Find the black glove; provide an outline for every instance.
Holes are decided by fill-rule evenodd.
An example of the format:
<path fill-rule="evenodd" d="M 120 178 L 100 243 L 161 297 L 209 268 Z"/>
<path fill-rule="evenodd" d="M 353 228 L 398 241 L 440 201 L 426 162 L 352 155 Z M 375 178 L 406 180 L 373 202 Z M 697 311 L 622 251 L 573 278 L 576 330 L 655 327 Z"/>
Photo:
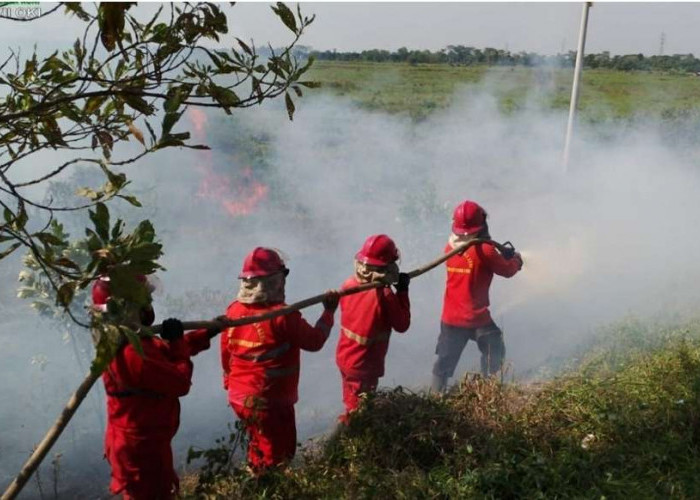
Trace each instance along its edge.
<path fill-rule="evenodd" d="M 516 252 L 516 251 L 514 247 L 511 242 L 507 241 L 501 247 L 501 252 L 503 256 L 506 260 L 509 260 L 515 256 Z"/>
<path fill-rule="evenodd" d="M 396 284 L 396 292 L 407 292 L 409 288 L 409 284 L 411 279 L 408 273 L 399 273 L 398 281 Z"/>
<path fill-rule="evenodd" d="M 333 290 L 326 291 L 326 295 L 322 301 L 324 309 L 331 312 L 335 312 L 338 306 L 340 297 L 337 291 Z"/>
<path fill-rule="evenodd" d="M 150 326 L 154 323 L 155 319 L 155 315 L 152 306 L 148 306 L 139 310 L 139 315 L 140 323 L 144 326 Z"/>
<path fill-rule="evenodd" d="M 164 340 L 171 341 L 182 339 L 184 332 L 183 326 L 180 320 L 174 318 L 170 318 L 163 321 L 162 325 L 161 336 Z"/>

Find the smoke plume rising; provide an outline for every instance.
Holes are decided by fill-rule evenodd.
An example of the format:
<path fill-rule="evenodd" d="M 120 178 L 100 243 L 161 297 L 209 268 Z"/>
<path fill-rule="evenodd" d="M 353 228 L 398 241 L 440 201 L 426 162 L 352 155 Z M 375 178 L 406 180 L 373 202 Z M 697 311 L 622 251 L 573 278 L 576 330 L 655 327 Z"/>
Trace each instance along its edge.
<path fill-rule="evenodd" d="M 128 172 L 135 185 L 145 188 L 156 208 L 151 217 L 165 245 L 164 295 L 156 298 L 156 314 L 199 320 L 222 313 L 237 291 L 236 277 L 245 254 L 256 246 L 276 246 L 289 257 L 288 301 L 294 301 L 338 285 L 353 272 L 352 258 L 368 234 L 386 233 L 394 238 L 402 252 L 401 269 L 409 270 L 441 254 L 447 240 L 453 206 L 469 197 L 487 208 L 492 237 L 513 242 L 526 258 L 522 272 L 510 280 L 495 278 L 491 295 L 493 317 L 504 330 L 511 373 L 521 379 L 582 341 L 600 325 L 631 315 L 646 317 L 686 314 L 697 302 L 700 265 L 694 254 L 698 243 L 700 175 L 690 145 L 670 144 L 658 124 L 637 121 L 623 128 L 615 124 L 580 125 L 570 171 L 564 175 L 560 161 L 566 116 L 529 105 L 506 116 L 487 89 L 463 89 L 450 108 L 416 124 L 403 116 L 363 110 L 344 99 L 321 95 L 304 98 L 293 123 L 287 121 L 279 102 L 229 117 L 200 116 L 194 131 L 212 146 L 212 152 L 190 151 L 165 152 Z M 0 393 L 3 403 L 0 436 L 0 484 L 4 486 L 58 412 L 84 371 L 76 367 L 73 350 L 50 325 L 24 315 L 3 324 L 0 346 L 15 357 L 1 369 L 5 380 Z M 440 318 L 445 269 L 438 269 L 411 283 L 412 325 L 407 334 L 392 336 L 383 386 L 424 387 L 429 382 Z M 233 419 L 222 387 L 217 344 L 196 358 L 192 393 L 182 400 L 182 425 L 175 442 L 178 463 L 182 463 L 187 446 L 209 447 Z M 328 430 L 341 410 L 340 380 L 334 359 L 338 325 L 322 352 L 303 355 L 297 419 L 301 438 Z M 76 481 L 90 473 L 100 487 L 108 482 L 107 468 L 100 461 L 104 404 L 98 391 L 56 447 L 63 453 L 62 484 L 69 491 L 84 491 Z M 476 345 L 468 344 L 457 374 L 479 367 Z M 303 312 L 310 322 L 317 320 L 319 308 Z M 255 200 L 240 211 L 229 208 L 246 200 Z M 50 481 L 50 467 L 43 467 L 43 481 Z M 45 358 L 30 365 L 30 357 L 43 354 Z M 143 214 L 128 212 L 134 220 Z"/>

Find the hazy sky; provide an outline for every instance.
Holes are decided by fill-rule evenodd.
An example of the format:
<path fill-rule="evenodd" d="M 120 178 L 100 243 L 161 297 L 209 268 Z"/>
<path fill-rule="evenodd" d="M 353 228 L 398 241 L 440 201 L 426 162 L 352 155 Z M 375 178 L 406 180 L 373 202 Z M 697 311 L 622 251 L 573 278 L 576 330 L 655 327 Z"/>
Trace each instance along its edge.
<path fill-rule="evenodd" d="M 575 48 L 581 12 L 581 3 L 333 3 L 301 3 L 303 13 L 318 15 L 301 43 L 318 49 L 359 50 L 374 48 L 396 49 L 402 47 L 436 50 L 454 44 L 551 53 Z M 598 52 L 659 54 L 661 34 L 665 33 L 665 53 L 700 53 L 700 3 L 595 3 L 590 13 L 587 52 Z M 253 38 L 258 45 L 268 41 L 279 46 L 289 40 L 289 31 L 279 22 L 266 3 L 240 3 L 228 9 L 232 33 L 245 39 Z M 42 45 L 74 40 L 76 35 L 69 27 L 76 22 L 57 15 L 38 24 L 30 23 L 21 26 L 1 20 L 3 28 L 0 40 L 5 47 L 36 43 Z M 139 6 L 140 10 L 153 10 L 153 5 Z"/>
<path fill-rule="evenodd" d="M 453 43 L 481 47 L 488 46 L 515 51 L 523 50 L 550 53 L 576 47 L 582 3 L 550 3 L 302 3 L 303 11 L 317 14 L 317 20 L 311 27 L 303 43 L 318 48 L 353 50 L 376 48 L 396 49 L 400 47 L 438 49 Z M 660 47 L 661 32 L 665 33 L 665 54 L 700 52 L 700 3 L 596 3 L 590 11 L 587 50 L 594 52 L 609 50 L 614 53 L 635 53 L 658 54 Z M 256 37 L 275 39 L 278 32 L 274 26 L 274 18 L 260 13 L 266 10 L 263 5 L 237 5 L 239 18 L 232 18 L 234 25 Z"/>

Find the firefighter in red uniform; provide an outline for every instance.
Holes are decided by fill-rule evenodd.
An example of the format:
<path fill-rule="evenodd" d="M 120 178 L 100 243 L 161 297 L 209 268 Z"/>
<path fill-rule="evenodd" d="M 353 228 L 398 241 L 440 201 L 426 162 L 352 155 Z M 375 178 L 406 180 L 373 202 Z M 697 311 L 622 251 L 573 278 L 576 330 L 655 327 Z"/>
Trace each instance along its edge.
<path fill-rule="evenodd" d="M 446 262 L 447 278 L 441 322 L 441 329 L 436 348 L 437 359 L 433 368 L 432 390 L 443 392 L 446 388 L 447 382 L 454 372 L 466 343 L 471 339 L 476 342 L 481 353 L 481 371 L 484 376 L 492 375 L 501 369 L 505 353 L 505 346 L 502 333 L 489 314 L 489 288 L 494 274 L 508 278 L 516 274 L 521 268 L 523 263 L 519 254 L 503 255 L 490 242 L 470 246 L 465 253 L 453 256 Z M 487 214 L 478 204 L 467 200 L 456 207 L 453 217 L 452 233 L 444 252 L 449 252 L 456 246 L 474 239 L 490 239 L 486 218 Z"/>
<path fill-rule="evenodd" d="M 410 327 L 410 305 L 408 292 L 410 277 L 405 273 L 400 273 L 397 264 L 399 253 L 395 244 L 387 235 L 374 235 L 369 237 L 355 257 L 355 275 L 345 281 L 341 288 L 352 288 L 364 283 L 382 281 L 386 286 L 347 296 L 340 298 L 341 318 L 341 328 L 336 354 L 336 360 L 342 377 L 343 397 L 346 413 L 338 419 L 345 424 L 350 413 L 358 407 L 360 394 L 376 390 L 378 379 L 384 375 L 384 363 L 392 330 L 403 333 Z M 396 283 L 396 294 L 389 287 L 389 283 Z"/>
<path fill-rule="evenodd" d="M 179 489 L 179 481 L 174 469 L 171 442 L 178 428 L 180 411 L 179 398 L 189 392 L 193 368 L 190 357 L 210 347 L 210 339 L 219 332 L 218 328 L 197 330 L 184 335 L 182 324 L 178 319 L 168 319 L 163 322 L 162 338 L 143 336 L 140 341 L 145 355 L 140 356 L 131 344 L 122 345 L 102 376 L 107 397 L 107 424 L 105 440 L 105 455 L 111 467 L 111 494 L 122 494 L 122 498 L 132 500 L 158 500 L 174 498 Z M 93 307 L 105 313 L 110 296 L 108 278 L 100 278 L 92 288 Z M 153 309 L 148 307 L 140 311 L 140 323 L 149 327 L 154 321 Z"/>
<path fill-rule="evenodd" d="M 266 321 L 226 329 L 221 339 L 221 353 L 224 387 L 228 392 L 229 402 L 236 414 L 245 424 L 249 435 L 248 462 L 254 472 L 259 473 L 272 466 L 284 464 L 292 459 L 296 450 L 296 431 L 294 405 L 298 399 L 298 386 L 300 370 L 300 350 L 317 351 L 323 347 L 333 326 L 335 310 L 338 304 L 338 293 L 330 293 L 323 303 L 324 311 L 314 327 L 306 322 L 298 311 Z M 259 246 L 246 257 L 240 275 L 240 289 L 236 300 L 228 307 L 226 316 L 231 319 L 264 314 L 285 306 L 285 281 L 289 271 L 277 251 Z"/>

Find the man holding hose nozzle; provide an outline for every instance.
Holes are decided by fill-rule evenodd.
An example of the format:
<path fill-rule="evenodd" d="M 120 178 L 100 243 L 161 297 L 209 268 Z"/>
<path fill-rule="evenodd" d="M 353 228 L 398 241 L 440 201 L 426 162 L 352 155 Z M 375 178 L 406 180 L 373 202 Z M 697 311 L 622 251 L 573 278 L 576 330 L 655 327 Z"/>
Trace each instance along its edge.
<path fill-rule="evenodd" d="M 224 376 L 224 387 L 227 391 L 229 402 L 238 418 L 244 422 L 249 436 L 248 463 L 257 475 L 272 466 L 283 465 L 294 457 L 296 449 L 296 431 L 294 405 L 297 401 L 300 369 L 300 350 L 319 351 L 325 344 L 334 322 L 334 315 L 339 299 L 337 292 L 329 292 L 323 302 L 324 310 L 314 327 L 306 322 L 299 311 L 251 324 L 227 328 L 221 338 L 221 357 Z M 228 308 L 226 316 L 230 319 L 259 315 L 285 307 L 285 278 L 289 272 L 279 253 L 273 249 L 258 247 L 246 257 L 239 277 L 240 287 L 237 298 Z"/>
<path fill-rule="evenodd" d="M 181 321 L 172 318 L 163 321 L 161 337 L 141 336 L 142 357 L 129 342 L 122 345 L 102 375 L 107 397 L 107 423 L 105 441 L 105 455 L 111 467 L 111 494 L 121 494 L 125 500 L 166 500 L 175 498 L 179 489 L 179 481 L 174 469 L 171 442 L 179 426 L 180 407 L 179 398 L 189 393 L 193 369 L 190 357 L 210 347 L 210 339 L 220 332 L 220 328 L 201 329 L 184 334 Z M 93 309 L 105 314 L 111 297 L 108 277 L 101 277 L 94 284 L 92 290 Z M 150 327 L 154 320 L 154 310 L 149 306 L 139 311 L 139 324 Z M 153 290 L 145 276 L 137 276 L 137 284 L 148 288 L 149 295 Z"/>
<path fill-rule="evenodd" d="M 500 250 L 494 244 L 486 242 L 473 245 L 463 253 L 454 256 L 447 260 L 447 278 L 440 332 L 436 348 L 437 359 L 433 368 L 432 390 L 444 393 L 449 378 L 453 375 L 464 348 L 469 340 L 475 340 L 481 353 L 481 371 L 484 376 L 492 375 L 501 369 L 505 354 L 505 346 L 502 333 L 491 317 L 489 310 L 489 289 L 494 274 L 508 278 L 513 276 L 521 269 L 523 262 L 519 253 L 507 248 Z M 445 254 L 457 246 L 475 239 L 490 239 L 485 210 L 475 202 L 467 200 L 456 207 L 453 216 L 452 232 L 445 250 Z"/>

